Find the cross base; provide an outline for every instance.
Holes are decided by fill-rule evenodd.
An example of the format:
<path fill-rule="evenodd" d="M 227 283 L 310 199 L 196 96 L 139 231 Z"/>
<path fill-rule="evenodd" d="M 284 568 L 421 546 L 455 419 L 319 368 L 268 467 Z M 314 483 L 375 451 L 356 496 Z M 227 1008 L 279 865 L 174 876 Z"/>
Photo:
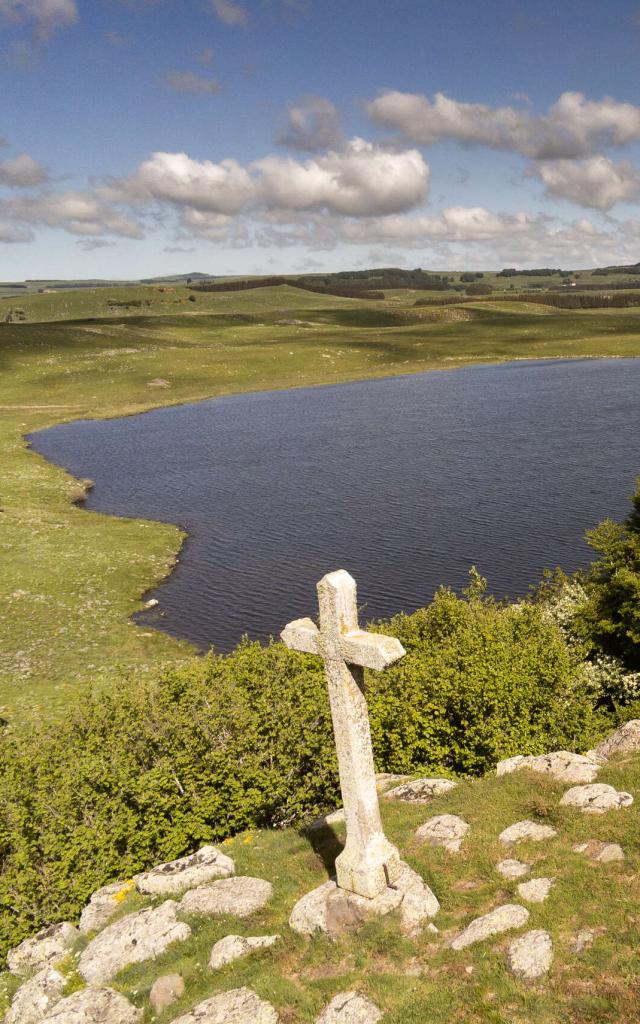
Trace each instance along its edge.
<path fill-rule="evenodd" d="M 358 843 L 349 843 L 348 838 L 345 848 L 337 858 L 335 864 L 337 884 L 342 889 L 368 899 L 376 898 L 397 881 L 401 871 L 401 862 L 399 852 L 386 838 L 382 832 L 369 839 L 364 847 Z"/>

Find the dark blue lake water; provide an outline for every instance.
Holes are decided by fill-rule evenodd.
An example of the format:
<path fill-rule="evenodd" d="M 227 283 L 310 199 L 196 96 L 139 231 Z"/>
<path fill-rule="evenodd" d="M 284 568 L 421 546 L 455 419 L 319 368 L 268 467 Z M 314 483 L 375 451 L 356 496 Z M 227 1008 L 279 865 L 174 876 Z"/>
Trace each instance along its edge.
<path fill-rule="evenodd" d="M 174 573 L 156 591 L 160 607 L 144 616 L 147 622 L 206 647 L 229 650 L 245 632 L 258 639 L 277 634 L 290 619 L 316 612 L 315 582 L 327 571 L 344 567 L 357 578 L 363 619 L 389 616 L 400 609 L 411 611 L 429 601 L 440 584 L 465 587 L 472 563 L 489 579 L 489 590 L 499 596 L 523 596 L 547 566 L 569 570 L 588 564 L 590 553 L 582 536 L 602 518 L 626 516 L 640 465 L 640 359 L 513 363 L 315 388 L 240 395 L 166 409 L 122 420 L 70 423 L 33 435 L 34 448 L 75 475 L 96 481 L 87 507 L 119 515 L 164 520 L 182 525 L 190 534 Z"/>

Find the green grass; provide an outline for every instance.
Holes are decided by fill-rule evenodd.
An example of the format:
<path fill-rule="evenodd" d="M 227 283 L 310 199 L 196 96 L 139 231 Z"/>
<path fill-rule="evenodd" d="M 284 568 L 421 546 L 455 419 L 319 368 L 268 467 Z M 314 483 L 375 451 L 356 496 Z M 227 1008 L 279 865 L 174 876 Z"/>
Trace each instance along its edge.
<path fill-rule="evenodd" d="M 238 293 L 204 294 L 191 304 L 184 288 L 161 292 L 156 288 L 90 289 L 20 297 L 29 319 L 25 324 L 0 324 L 0 702 L 15 725 L 63 713 L 70 692 L 113 683 L 122 671 L 148 671 L 162 661 L 178 661 L 192 653 L 189 645 L 129 622 L 144 593 L 171 570 L 183 535 L 172 525 L 116 519 L 82 510 L 72 503 L 82 491 L 71 477 L 28 450 L 23 435 L 62 421 L 133 414 L 154 407 L 237 392 L 338 382 L 513 359 L 640 355 L 640 310 L 564 311 L 496 302 L 437 309 L 414 309 L 411 294 L 404 305 L 334 298 L 285 286 Z M 152 305 L 130 316 L 108 311 L 108 300 L 147 296 Z M 170 382 L 165 390 L 148 386 L 157 377 Z"/>
<path fill-rule="evenodd" d="M 216 992 L 247 985 L 276 1006 L 284 1024 L 311 1022 L 335 993 L 355 988 L 385 1010 L 385 1024 L 615 1024 L 636 1020 L 640 969 L 640 852 L 637 839 L 640 829 L 640 756 L 623 758 L 603 769 L 598 780 L 636 794 L 636 803 L 629 809 L 592 817 L 558 805 L 565 786 L 525 773 L 461 782 L 456 790 L 426 807 L 381 801 L 385 828 L 408 862 L 427 880 L 442 904 L 435 922 L 441 933 L 410 940 L 400 936 L 396 914 L 366 925 L 361 931 L 334 942 L 321 936 L 308 940 L 292 933 L 286 923 L 295 900 L 327 878 L 327 867 L 344 837 L 340 826 L 316 835 L 314 842 L 292 830 L 247 832 L 221 845 L 236 863 L 236 873 L 267 878 L 274 884 L 274 897 L 267 907 L 245 920 L 189 918 L 193 937 L 168 949 L 156 962 L 134 966 L 119 974 L 114 985 L 148 1013 L 148 994 L 154 979 L 164 973 L 178 971 L 186 979 L 185 997 L 157 1019 L 165 1024 Z M 446 943 L 473 918 L 505 902 L 519 902 L 516 885 L 498 875 L 493 865 L 506 856 L 516 856 L 534 865 L 530 877 L 549 876 L 557 879 L 545 904 L 527 904 L 531 914 L 526 928 L 543 928 L 551 932 L 555 958 L 549 977 L 535 983 L 518 982 L 505 968 L 505 949 L 517 932 L 497 937 L 456 954 Z M 473 826 L 458 855 L 418 844 L 412 834 L 418 825 L 439 812 L 459 814 Z M 229 933 L 282 935 L 278 944 L 214 973 L 206 967 L 213 943 Z M 509 852 L 496 841 L 501 829 L 526 817 L 548 823 L 558 830 L 558 837 L 543 844 L 520 844 Z M 627 856 L 623 864 L 594 864 L 572 850 L 572 845 L 591 837 L 621 843 Z M 579 954 L 571 952 L 572 937 L 583 927 L 600 930 L 592 946 Z M 123 914 L 147 904 L 135 893 L 122 907 Z M 70 989 L 78 984 L 71 958 L 68 963 Z"/>

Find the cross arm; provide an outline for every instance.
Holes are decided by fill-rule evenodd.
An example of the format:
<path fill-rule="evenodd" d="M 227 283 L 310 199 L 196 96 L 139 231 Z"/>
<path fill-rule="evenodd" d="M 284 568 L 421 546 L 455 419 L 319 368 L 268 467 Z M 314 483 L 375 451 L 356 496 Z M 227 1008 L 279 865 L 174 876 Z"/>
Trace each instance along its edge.
<path fill-rule="evenodd" d="M 342 635 L 339 642 L 340 652 L 346 662 L 352 664 L 376 670 L 382 670 L 402 658 L 406 652 L 397 638 L 382 634 L 370 633 L 363 630 L 354 630 Z"/>
<path fill-rule="evenodd" d="M 309 618 L 302 618 L 293 621 L 288 624 L 281 633 L 281 639 L 288 648 L 306 653 L 318 655 L 320 652 L 318 642 L 320 634 L 318 629 L 314 622 Z"/>

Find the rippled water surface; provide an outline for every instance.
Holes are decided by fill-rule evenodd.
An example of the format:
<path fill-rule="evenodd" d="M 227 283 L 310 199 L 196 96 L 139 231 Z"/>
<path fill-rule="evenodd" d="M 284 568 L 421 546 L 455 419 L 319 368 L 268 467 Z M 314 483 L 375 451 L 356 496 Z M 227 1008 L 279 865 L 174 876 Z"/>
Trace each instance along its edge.
<path fill-rule="evenodd" d="M 232 396 L 113 421 L 73 423 L 33 435 L 34 448 L 77 475 L 96 481 L 87 506 L 116 514 L 181 523 L 190 533 L 175 573 L 156 591 L 161 606 L 144 617 L 155 625 L 207 648 L 230 649 L 245 632 L 255 639 L 278 633 L 289 619 L 315 613 L 315 581 L 326 572 L 343 566 L 357 577 L 363 620 L 411 610 L 429 601 L 438 585 L 466 586 L 471 563 L 489 578 L 490 590 L 499 596 L 524 594 L 548 565 L 572 570 L 590 561 L 583 533 L 605 516 L 625 516 L 640 466 L 640 360 L 514 363 L 323 387 Z"/>

